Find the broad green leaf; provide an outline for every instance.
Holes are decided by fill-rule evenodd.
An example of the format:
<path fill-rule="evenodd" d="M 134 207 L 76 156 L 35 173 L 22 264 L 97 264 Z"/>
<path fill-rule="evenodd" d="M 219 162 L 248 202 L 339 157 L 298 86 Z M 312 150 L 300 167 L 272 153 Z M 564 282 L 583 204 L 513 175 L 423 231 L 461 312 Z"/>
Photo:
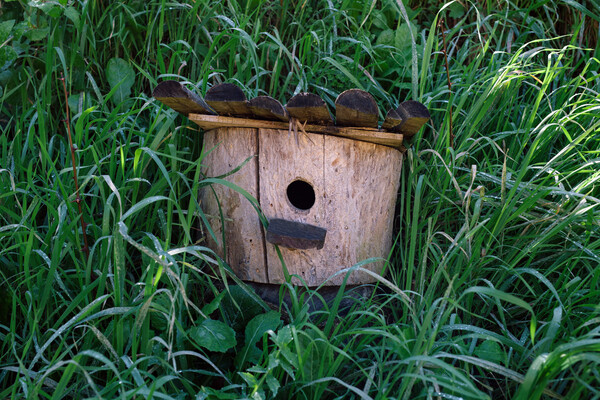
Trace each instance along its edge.
<path fill-rule="evenodd" d="M 202 312 L 207 316 L 211 314 L 217 309 L 218 309 L 221 304 L 221 302 L 223 298 L 227 292 L 223 291 L 213 299 L 210 303 L 206 305 L 202 308 Z"/>
<path fill-rule="evenodd" d="M 504 352 L 498 342 L 491 340 L 484 340 L 481 344 L 477 346 L 474 353 L 478 357 L 482 359 L 500 364 L 504 363 L 506 359 L 506 356 Z"/>
<path fill-rule="evenodd" d="M 62 13 L 62 8 L 55 3 L 57 2 L 52 1 L 34 0 L 30 0 L 27 4 L 31 7 L 37 8 L 41 10 L 46 14 L 53 18 L 59 17 Z"/>
<path fill-rule="evenodd" d="M 18 41 L 29 28 L 26 22 L 25 21 L 21 21 L 14 26 L 13 33 L 13 39 Z M 21 46 L 25 46 L 25 50 L 28 46 L 27 46 L 21 43 Z"/>
<path fill-rule="evenodd" d="M 46 26 L 46 27 L 34 29 L 30 29 L 25 32 L 25 36 L 29 38 L 32 41 L 39 41 L 43 39 L 47 38 L 48 35 L 50 31 L 50 27 Z"/>
<path fill-rule="evenodd" d="M 0 23 L 0 44 L 4 43 L 8 38 L 11 31 L 15 23 L 15 22 L 14 18 L 13 20 L 8 20 Z"/>
<path fill-rule="evenodd" d="M 278 391 L 281 386 L 279 382 L 273 375 L 269 374 L 268 376 L 267 374 L 266 380 L 267 384 L 273 395 L 274 396 L 276 395 Z"/>
<path fill-rule="evenodd" d="M 79 25 L 80 21 L 80 15 L 79 11 L 75 8 L 71 6 L 67 6 L 64 12 L 66 17 L 70 19 L 73 23 L 75 26 Z"/>
<path fill-rule="evenodd" d="M 12 64 L 17 58 L 17 54 L 15 50 L 11 47 L 7 46 L 0 48 L 0 69 L 4 69 L 10 67 Z"/>
<path fill-rule="evenodd" d="M 372 13 L 371 22 L 372 20 L 373 25 L 380 29 L 385 30 L 389 28 L 389 12 L 385 12 L 382 10 L 375 9 Z"/>
<path fill-rule="evenodd" d="M 234 330 L 226 324 L 220 321 L 209 319 L 204 319 L 200 325 L 189 330 L 190 338 L 200 346 L 212 351 L 219 352 L 225 352 L 235 346 L 237 343 Z"/>
<path fill-rule="evenodd" d="M 106 77 L 111 88 L 112 89 L 116 89 L 112 98 L 115 104 L 118 104 L 125 100 L 131 93 L 131 88 L 135 82 L 135 74 L 133 69 L 128 62 L 120 58 L 113 58 L 108 61 L 106 68 Z"/>
<path fill-rule="evenodd" d="M 230 285 L 228 289 L 227 294 L 223 299 L 221 303 L 221 309 L 233 328 L 241 332 L 250 320 L 263 311 L 263 307 L 248 293 L 244 289 L 237 285 Z"/>
<path fill-rule="evenodd" d="M 376 43 L 378 45 L 392 46 L 393 48 L 395 45 L 395 34 L 394 30 L 390 29 L 385 29 L 387 30 L 382 31 L 377 38 Z"/>
<path fill-rule="evenodd" d="M 239 354 L 237 359 L 240 366 L 241 366 L 247 361 L 258 362 L 258 358 L 260 357 L 260 352 L 255 345 L 263 336 L 268 330 L 274 331 L 278 328 L 281 322 L 281 315 L 275 311 L 269 311 L 269 312 L 255 316 L 247 325 L 245 331 L 245 345 L 243 350 Z"/>
<path fill-rule="evenodd" d="M 270 311 L 263 314 L 259 314 L 250 321 L 246 327 L 245 332 L 245 336 L 246 344 L 255 344 L 259 340 L 260 340 L 265 333 L 270 330 L 275 331 L 279 326 L 281 322 L 281 316 L 279 312 L 274 311 Z"/>
<path fill-rule="evenodd" d="M 289 325 L 287 325 L 278 331 L 273 340 L 274 340 L 275 344 L 280 347 L 283 347 L 289 344 L 292 340 L 293 339 L 291 329 Z"/>
<path fill-rule="evenodd" d="M 417 37 L 418 30 L 415 24 L 411 22 L 410 27 L 405 23 L 401 24 L 396 31 L 394 42 L 396 48 L 400 51 L 409 51 L 412 45 L 411 40 L 411 34 L 410 30 L 412 29 L 412 33 L 414 37 Z"/>
<path fill-rule="evenodd" d="M 458 2 L 452 2 L 448 7 L 448 16 L 451 18 L 456 18 L 454 19 L 460 18 L 464 16 L 466 10 L 464 6 Z"/>
<path fill-rule="evenodd" d="M 213 388 L 202 386 L 200 390 L 196 396 L 196 400 L 203 400 L 207 399 L 214 400 L 212 399 L 223 400 L 238 400 L 241 396 L 235 392 L 231 393 L 227 392 L 228 388 L 213 389 Z"/>

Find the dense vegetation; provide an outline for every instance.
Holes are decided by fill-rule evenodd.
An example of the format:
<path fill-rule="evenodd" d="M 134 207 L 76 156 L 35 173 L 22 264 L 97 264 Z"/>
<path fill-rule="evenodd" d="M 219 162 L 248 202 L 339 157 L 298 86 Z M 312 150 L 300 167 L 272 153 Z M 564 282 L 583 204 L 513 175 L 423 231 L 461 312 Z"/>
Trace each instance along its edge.
<path fill-rule="evenodd" d="M 595 1 L 457 1 L 443 7 L 436 2 L 352 1 L 128 1 L 3 1 L 0 18 L 0 398 L 246 398 L 477 399 L 600 398 L 600 91 L 598 29 L 600 9 Z M 222 285 L 235 280 L 226 264 L 205 247 L 197 229 L 204 218 L 196 197 L 200 187 L 215 183 L 203 175 L 201 135 L 189 121 L 151 99 L 151 89 L 164 78 L 185 81 L 200 94 L 215 83 L 230 81 L 242 86 L 249 97 L 267 93 L 284 102 L 298 91 L 312 91 L 332 103 L 339 92 L 356 86 L 372 93 L 383 110 L 411 98 L 427 104 L 433 117 L 408 150 L 402 174 L 394 246 L 385 278 L 368 301 L 357 303 L 344 318 L 338 318 L 336 306 L 310 315 L 296 288 L 285 284 L 281 290 L 292 294 L 293 306 L 271 310 L 244 285 Z M 68 129 L 74 142 L 80 201 L 75 187 Z M 85 224 L 89 248 L 84 246 L 80 216 Z"/>

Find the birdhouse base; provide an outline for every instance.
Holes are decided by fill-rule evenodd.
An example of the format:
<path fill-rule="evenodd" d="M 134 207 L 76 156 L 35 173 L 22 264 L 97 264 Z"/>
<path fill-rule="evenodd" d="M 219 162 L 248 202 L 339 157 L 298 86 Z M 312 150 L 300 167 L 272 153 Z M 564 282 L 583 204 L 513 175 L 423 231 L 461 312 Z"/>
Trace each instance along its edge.
<path fill-rule="evenodd" d="M 308 305 L 310 313 L 320 310 L 329 309 L 333 307 L 340 290 L 340 286 L 324 286 L 319 288 L 309 288 L 309 293 L 303 288 L 298 288 L 298 299 Z M 278 308 L 280 303 L 280 297 L 283 293 L 282 301 L 289 307 L 292 308 L 292 301 L 288 290 L 281 291 L 282 286 L 278 284 L 268 284 L 252 282 L 244 282 L 252 288 L 259 297 L 274 308 Z M 356 285 L 354 286 L 346 286 L 338 305 L 337 306 L 337 315 L 345 315 L 355 303 L 365 299 L 372 295 L 374 287 L 373 285 Z"/>

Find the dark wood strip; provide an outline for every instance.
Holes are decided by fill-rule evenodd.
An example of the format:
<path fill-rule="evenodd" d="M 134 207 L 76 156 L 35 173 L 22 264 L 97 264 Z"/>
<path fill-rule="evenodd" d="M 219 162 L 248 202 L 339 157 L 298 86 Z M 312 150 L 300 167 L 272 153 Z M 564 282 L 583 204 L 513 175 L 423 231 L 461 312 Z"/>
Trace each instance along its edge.
<path fill-rule="evenodd" d="M 340 127 L 331 125 L 315 124 L 307 124 L 302 127 L 306 132 L 311 133 L 325 134 L 377 144 L 395 148 L 401 151 L 405 151 L 403 144 L 403 135 L 395 133 L 386 132 L 375 129 L 356 127 Z M 289 123 L 286 121 L 272 121 L 231 117 L 208 115 L 192 114 L 189 118 L 203 129 L 208 130 L 222 128 L 245 128 L 272 129 L 289 131 Z"/>

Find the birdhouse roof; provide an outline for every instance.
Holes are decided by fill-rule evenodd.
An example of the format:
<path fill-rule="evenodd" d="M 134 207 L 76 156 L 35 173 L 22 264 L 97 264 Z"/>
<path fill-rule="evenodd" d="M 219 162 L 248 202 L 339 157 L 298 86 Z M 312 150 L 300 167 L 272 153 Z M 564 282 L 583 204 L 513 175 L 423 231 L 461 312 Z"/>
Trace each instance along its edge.
<path fill-rule="evenodd" d="M 300 93 L 290 98 L 285 106 L 270 96 L 259 96 L 248 100 L 242 90 L 234 84 L 225 83 L 212 86 L 203 97 L 189 90 L 181 83 L 170 80 L 161 82 L 154 90 L 153 97 L 174 110 L 186 116 L 205 130 L 228 127 L 232 128 L 285 129 L 296 132 L 301 131 L 331 135 L 388 146 L 403 150 L 403 140 L 414 136 L 430 117 L 427 107 L 416 101 L 406 101 L 388 111 L 385 119 L 379 125 L 379 110 L 374 99 L 368 92 L 358 89 L 346 90 L 339 95 L 335 102 L 334 119 L 326 104 L 318 95 L 310 93 Z"/>

